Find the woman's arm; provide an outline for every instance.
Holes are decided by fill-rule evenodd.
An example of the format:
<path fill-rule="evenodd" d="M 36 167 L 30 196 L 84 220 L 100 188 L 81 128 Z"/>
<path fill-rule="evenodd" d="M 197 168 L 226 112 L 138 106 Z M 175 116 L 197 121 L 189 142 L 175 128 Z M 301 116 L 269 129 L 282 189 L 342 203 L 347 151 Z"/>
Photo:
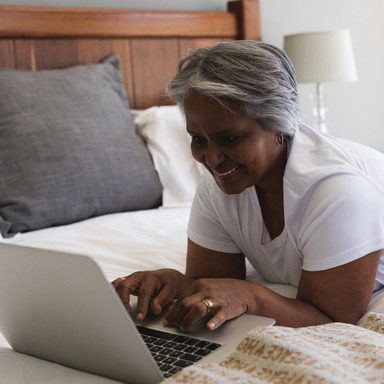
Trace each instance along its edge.
<path fill-rule="evenodd" d="M 296 299 L 290 299 L 284 298 L 261 287 L 255 298 L 258 302 L 254 304 L 256 314 L 275 318 L 277 324 L 293 327 L 315 325 L 335 321 L 339 322 L 356 323 L 366 310 L 373 291 L 376 273 L 381 251 L 377 251 L 346 264 L 338 267 L 316 272 L 302 271 L 302 275 L 300 280 Z"/>
<path fill-rule="evenodd" d="M 229 254 L 207 250 L 189 241 L 187 261 L 187 276 L 197 279 L 186 291 L 183 296 L 169 312 L 166 317 L 166 324 L 176 323 L 183 329 L 189 329 L 197 321 L 207 314 L 207 307 L 200 301 L 208 297 L 214 304 L 214 314 L 207 324 L 208 329 L 215 329 L 227 320 L 247 312 L 252 314 L 274 318 L 278 324 L 292 327 L 315 325 L 335 321 L 355 323 L 365 311 L 373 290 L 377 268 L 379 262 L 381 251 L 374 252 L 347 264 L 324 271 L 314 272 L 303 271 L 300 280 L 296 299 L 285 298 L 269 289 L 255 283 L 244 281 L 245 273 L 244 257 L 240 254 Z"/>
<path fill-rule="evenodd" d="M 186 275 L 191 278 L 195 279 L 204 278 L 226 278 L 245 279 L 246 275 L 245 258 L 243 254 L 239 253 L 227 253 L 214 251 L 200 246 L 188 239 L 186 267 Z"/>
<path fill-rule="evenodd" d="M 352 323 L 356 323 L 359 318 L 364 314 L 371 298 L 375 283 L 375 278 L 378 266 L 380 260 L 381 250 L 371 253 L 354 261 L 341 266 L 322 271 L 313 272 L 303 271 L 299 284 L 297 297 L 300 301 L 311 303 L 324 312 L 334 321 Z"/>

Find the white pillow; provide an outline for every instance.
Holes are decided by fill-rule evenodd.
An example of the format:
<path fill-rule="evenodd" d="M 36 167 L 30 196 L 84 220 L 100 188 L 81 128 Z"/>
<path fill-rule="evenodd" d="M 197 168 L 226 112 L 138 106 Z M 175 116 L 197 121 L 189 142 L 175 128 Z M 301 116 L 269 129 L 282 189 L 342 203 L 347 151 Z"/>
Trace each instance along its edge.
<path fill-rule="evenodd" d="M 163 187 L 163 207 L 170 207 L 191 204 L 195 191 L 196 187 L 201 175 L 204 171 L 204 167 L 193 159 L 190 148 L 190 138 L 186 130 L 186 126 L 184 114 L 180 110 L 178 106 L 161 106 L 159 107 L 152 107 L 139 114 L 135 119 L 136 129 L 146 143 Z"/>

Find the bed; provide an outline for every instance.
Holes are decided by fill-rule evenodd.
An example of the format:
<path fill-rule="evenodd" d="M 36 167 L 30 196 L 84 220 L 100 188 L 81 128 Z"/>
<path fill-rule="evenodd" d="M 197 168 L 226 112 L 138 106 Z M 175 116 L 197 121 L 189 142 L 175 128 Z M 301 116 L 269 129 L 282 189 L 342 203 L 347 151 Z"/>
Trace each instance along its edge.
<path fill-rule="evenodd" d="M 225 39 L 261 39 L 260 13 L 258 0 L 229 1 L 227 12 L 152 11 L 42 7 L 0 7 L 0 206 L 0 242 L 88 255 L 100 265 L 108 280 L 140 270 L 168 267 L 183 271 L 185 266 L 186 230 L 194 189 L 203 170 L 194 162 L 189 152 L 189 143 L 182 114 L 164 94 L 165 86 L 176 71 L 178 60 L 190 49 L 206 46 Z M 4 338 L 0 338 L 0 383 L 113 383 L 108 379 L 99 377 L 17 353 L 11 349 Z M 249 365 L 238 365 L 249 355 L 238 352 L 221 365 L 190 369 L 169 380 L 173 382 L 220 382 L 242 380 L 246 382 L 278 382 L 279 376 L 262 377 Z M 248 264 L 247 278 L 264 284 L 285 296 L 295 297 L 296 287 L 263 282 Z M 331 343 L 333 331 L 358 335 L 367 328 L 352 326 L 347 332 L 344 328 L 320 329 Z M 372 300 L 367 312 L 384 313 L 384 292 L 380 292 Z M 382 319 L 369 317 L 368 325 L 379 333 L 383 330 Z M 362 353 L 380 351 L 375 339 Z M 304 341 L 295 334 L 297 339 L 287 340 L 289 348 Z M 313 332 L 303 336 L 313 340 Z M 290 351 L 289 356 L 297 356 L 298 351 Z M 264 336 L 272 330 L 261 330 Z M 374 364 L 384 363 L 375 358 Z M 365 333 L 361 338 L 370 340 Z"/>

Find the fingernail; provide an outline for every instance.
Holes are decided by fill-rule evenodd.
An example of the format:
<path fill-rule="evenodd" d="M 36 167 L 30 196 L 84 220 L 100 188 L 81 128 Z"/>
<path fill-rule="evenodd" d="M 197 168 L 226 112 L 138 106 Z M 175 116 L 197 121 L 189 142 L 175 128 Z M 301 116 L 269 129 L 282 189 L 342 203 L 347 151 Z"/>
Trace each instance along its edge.
<path fill-rule="evenodd" d="M 157 303 L 156 308 L 159 314 L 160 312 L 161 314 L 162 308 L 160 304 L 159 303 L 158 305 Z"/>
<path fill-rule="evenodd" d="M 208 328 L 211 330 L 215 329 L 216 325 L 214 322 L 210 322 L 212 323 L 208 323 Z"/>
<path fill-rule="evenodd" d="M 143 314 L 140 312 L 136 314 L 136 320 L 140 320 L 139 321 L 143 320 Z"/>
<path fill-rule="evenodd" d="M 169 327 L 170 323 L 168 319 L 166 318 L 164 318 L 163 321 L 163 325 L 167 327 L 168 325 Z"/>

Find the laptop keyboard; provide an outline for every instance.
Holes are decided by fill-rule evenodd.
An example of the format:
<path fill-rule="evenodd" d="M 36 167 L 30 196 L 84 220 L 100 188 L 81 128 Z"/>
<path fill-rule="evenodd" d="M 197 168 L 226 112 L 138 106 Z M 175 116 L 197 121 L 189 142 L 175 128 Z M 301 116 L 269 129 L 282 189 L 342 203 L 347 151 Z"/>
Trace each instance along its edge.
<path fill-rule="evenodd" d="M 162 372 L 164 377 L 167 378 L 171 376 L 180 370 L 197 362 L 221 346 L 221 344 L 213 343 L 205 340 L 184 336 L 143 327 L 137 326 L 138 330 L 157 364 Z"/>

